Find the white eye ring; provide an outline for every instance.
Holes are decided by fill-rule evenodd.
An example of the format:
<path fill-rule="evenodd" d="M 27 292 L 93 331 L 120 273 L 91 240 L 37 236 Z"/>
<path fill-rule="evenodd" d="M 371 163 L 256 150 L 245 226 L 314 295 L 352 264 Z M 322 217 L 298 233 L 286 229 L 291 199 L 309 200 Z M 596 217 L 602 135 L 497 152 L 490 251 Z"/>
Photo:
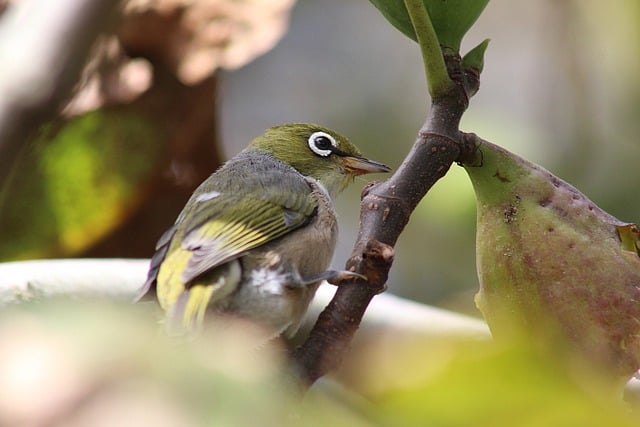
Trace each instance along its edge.
<path fill-rule="evenodd" d="M 308 145 L 311 150 L 316 154 L 323 157 L 327 157 L 333 152 L 332 148 L 336 148 L 337 144 L 334 138 L 330 135 L 325 132 L 320 131 L 312 133 L 308 140 Z M 327 139 L 331 145 L 331 147 L 327 147 L 326 143 Z"/>

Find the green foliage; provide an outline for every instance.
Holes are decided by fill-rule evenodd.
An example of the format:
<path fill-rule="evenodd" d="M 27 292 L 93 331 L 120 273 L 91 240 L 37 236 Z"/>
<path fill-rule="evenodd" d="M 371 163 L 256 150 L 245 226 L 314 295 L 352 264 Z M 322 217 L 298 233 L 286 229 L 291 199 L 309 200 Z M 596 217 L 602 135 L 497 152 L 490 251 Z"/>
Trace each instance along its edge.
<path fill-rule="evenodd" d="M 353 409 L 321 392 L 309 394 L 303 404 L 282 361 L 287 352 L 273 341 L 257 345 L 254 332 L 244 324 L 224 323 L 206 330 L 200 337 L 180 338 L 167 336 L 158 323 L 155 311 L 149 304 L 117 304 L 97 301 L 77 303 L 61 300 L 51 300 L 5 309 L 0 315 L 0 339 L 4 348 L 0 355 L 0 425 L 54 425 L 93 425 L 214 426 L 218 427 L 235 426 L 338 426 L 363 427 L 371 424 Z"/>
<path fill-rule="evenodd" d="M 386 366 L 378 367 L 379 381 L 389 384 L 373 398 L 375 405 L 389 425 L 416 426 L 540 426 L 544 425 L 617 426 L 634 426 L 639 420 L 629 415 L 621 400 L 619 391 L 599 377 L 596 372 L 574 366 L 570 370 L 556 359 L 540 356 L 525 343 L 503 346 L 488 342 L 442 340 L 433 344 L 416 343 L 403 348 L 394 348 L 394 354 L 399 355 L 388 361 Z"/>
<path fill-rule="evenodd" d="M 441 45 L 455 51 L 459 51 L 461 42 L 464 36 L 478 18 L 490 0 L 423 0 L 438 38 Z M 370 0 L 380 11 L 391 24 L 404 34 L 416 42 L 417 38 L 406 7 L 403 0 Z"/>
<path fill-rule="evenodd" d="M 135 201 L 140 184 L 149 176 L 161 147 L 153 129 L 140 118 L 114 111 L 104 110 L 73 119 L 57 131 L 53 124 L 43 131 L 33 150 L 22 157 L 14 169 L 9 186 L 5 189 L 0 207 L 0 225 L 4 238 L 0 245 L 0 259 L 14 259 L 71 254 L 82 249 L 102 236 L 118 223 Z"/>
<path fill-rule="evenodd" d="M 65 425 L 135 425 L 159 425 L 166 425 L 203 426 L 207 425 L 226 426 L 248 425 L 279 426 L 289 413 L 292 395 L 287 389 L 285 377 L 279 373 L 279 355 L 269 346 L 258 352 L 251 343 L 249 333 L 235 327 L 203 336 L 200 340 L 183 341 L 171 339 L 158 329 L 153 312 L 145 305 L 117 305 L 109 303 L 90 303 L 74 304 L 62 301 L 49 301 L 5 311 L 0 319 L 0 337 L 3 341 L 2 368 L 0 407 L 12 407 L 0 414 L 0 425 L 16 425 L 21 416 L 37 421 L 33 424 L 49 424 L 44 420 L 61 410 L 56 422 Z M 25 413 L 21 414 L 21 399 L 45 387 L 49 387 Z M 7 373 L 21 370 L 31 370 L 32 381 L 14 379 Z M 57 389 L 66 391 L 57 396 Z M 75 409 L 64 411 L 65 406 Z"/>
<path fill-rule="evenodd" d="M 286 366 L 285 351 L 272 342 L 256 347 L 254 332 L 244 324 L 224 323 L 206 329 L 201 337 L 186 339 L 168 337 L 156 322 L 158 314 L 153 304 L 131 305 L 102 302 L 51 300 L 4 309 L 0 317 L 0 339 L 4 349 L 0 355 L 1 425 L 16 425 L 26 421 L 43 425 L 52 414 L 64 425 L 95 425 L 99 420 L 115 426 L 133 420 L 139 425 L 226 426 L 249 425 L 272 426 L 513 426 L 570 425 L 623 427 L 637 425 L 638 419 L 623 405 L 618 388 L 579 363 L 565 364 L 557 358 L 543 356 L 533 350 L 526 341 L 506 346 L 487 341 L 439 338 L 414 340 L 395 337 L 375 341 L 362 353 L 352 354 L 350 377 L 359 378 L 349 385 L 363 395 L 358 396 L 337 387 L 315 386 L 301 402 Z M 33 393 L 41 393 L 37 401 L 32 400 Z"/>

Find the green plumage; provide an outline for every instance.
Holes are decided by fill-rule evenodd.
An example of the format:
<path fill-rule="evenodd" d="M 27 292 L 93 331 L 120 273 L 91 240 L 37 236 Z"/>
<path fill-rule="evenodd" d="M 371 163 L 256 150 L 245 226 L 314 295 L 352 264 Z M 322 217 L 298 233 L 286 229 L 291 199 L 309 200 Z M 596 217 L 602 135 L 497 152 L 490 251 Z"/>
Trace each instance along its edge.
<path fill-rule="evenodd" d="M 179 219 L 179 224 L 169 252 L 180 246 L 193 254 L 182 276 L 184 283 L 188 282 L 204 272 L 236 257 L 240 254 L 292 231 L 308 222 L 317 207 L 317 203 L 311 196 L 311 188 L 297 171 L 268 156 L 260 156 L 252 152 L 245 152 L 222 167 L 217 173 L 204 182 L 187 204 Z M 213 193 L 219 193 L 217 197 L 199 202 L 198 197 Z M 288 192 L 283 192 L 282 188 L 289 188 Z"/>

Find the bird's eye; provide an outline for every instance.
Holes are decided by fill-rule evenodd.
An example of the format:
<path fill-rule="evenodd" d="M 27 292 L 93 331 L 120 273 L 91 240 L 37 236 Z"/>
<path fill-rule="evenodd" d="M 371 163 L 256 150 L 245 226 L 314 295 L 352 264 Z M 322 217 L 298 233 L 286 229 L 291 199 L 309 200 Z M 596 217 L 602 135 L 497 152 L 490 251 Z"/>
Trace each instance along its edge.
<path fill-rule="evenodd" d="M 333 151 L 337 144 L 334 138 L 330 135 L 324 132 L 319 131 L 314 133 L 309 137 L 308 142 L 309 148 L 316 154 L 320 156 L 325 157 L 329 156 Z"/>

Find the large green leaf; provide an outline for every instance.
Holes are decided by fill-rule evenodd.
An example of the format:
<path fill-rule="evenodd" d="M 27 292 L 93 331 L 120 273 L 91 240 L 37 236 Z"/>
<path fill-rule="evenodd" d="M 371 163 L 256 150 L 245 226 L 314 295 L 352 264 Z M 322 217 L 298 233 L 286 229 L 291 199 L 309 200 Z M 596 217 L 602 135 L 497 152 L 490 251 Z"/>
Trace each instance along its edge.
<path fill-rule="evenodd" d="M 478 18 L 490 0 L 423 0 L 431 19 L 432 23 L 441 45 L 459 52 L 461 42 L 464 36 Z M 380 11 L 391 24 L 404 34 L 415 41 L 417 40 L 416 35 L 403 0 L 370 0 Z"/>

